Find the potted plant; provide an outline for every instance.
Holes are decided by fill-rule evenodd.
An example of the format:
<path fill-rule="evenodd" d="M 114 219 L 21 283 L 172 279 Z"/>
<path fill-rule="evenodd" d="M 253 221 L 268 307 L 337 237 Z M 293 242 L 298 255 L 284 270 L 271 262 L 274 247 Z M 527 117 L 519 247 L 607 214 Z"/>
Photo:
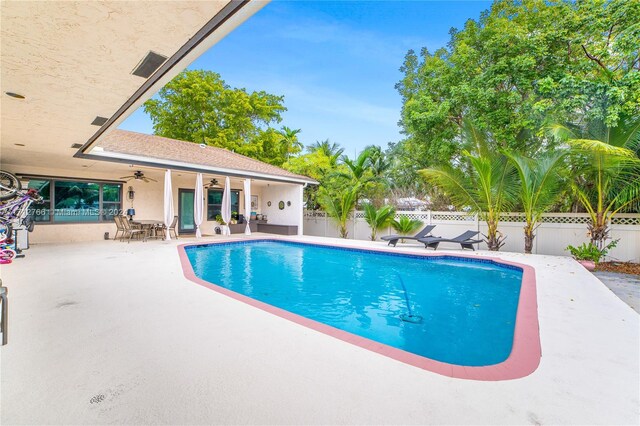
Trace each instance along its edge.
<path fill-rule="evenodd" d="M 226 224 L 223 220 L 221 214 L 217 214 L 215 217 L 214 224 L 214 232 L 217 234 L 222 234 L 222 226 L 226 226 Z"/>
<path fill-rule="evenodd" d="M 215 216 L 215 221 L 220 225 L 226 225 L 226 224 L 223 219 L 220 213 Z"/>
<path fill-rule="evenodd" d="M 618 240 L 614 240 L 601 249 L 591 242 L 583 244 L 577 247 L 570 245 L 566 248 L 577 261 L 584 266 L 587 270 L 591 271 L 595 270 L 596 266 L 600 261 L 607 254 L 610 249 L 614 248 L 617 244 Z"/>

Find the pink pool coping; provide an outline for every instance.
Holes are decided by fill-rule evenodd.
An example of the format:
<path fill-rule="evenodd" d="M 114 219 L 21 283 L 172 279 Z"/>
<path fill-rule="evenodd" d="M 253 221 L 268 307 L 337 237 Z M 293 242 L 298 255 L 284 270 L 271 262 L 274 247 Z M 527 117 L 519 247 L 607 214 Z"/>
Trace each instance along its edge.
<path fill-rule="evenodd" d="M 527 376 L 534 372 L 540 364 L 541 350 L 537 309 L 537 298 L 535 269 L 529 265 L 487 256 L 470 256 L 463 253 L 452 254 L 431 252 L 419 253 L 413 252 L 409 253 L 378 247 L 369 248 L 346 246 L 320 242 L 305 242 L 285 238 L 263 237 L 249 240 L 245 239 L 182 244 L 177 247 L 184 275 L 187 279 L 212 290 L 262 310 L 306 327 L 407 364 L 442 375 L 455 378 L 483 381 L 495 381 L 519 379 Z M 503 362 L 488 366 L 462 366 L 438 361 L 408 352 L 328 325 L 296 314 L 227 289 L 201 279 L 196 276 L 186 253 L 186 248 L 192 246 L 215 245 L 260 240 L 284 241 L 303 244 L 354 249 L 373 252 L 415 255 L 427 257 L 459 257 L 488 260 L 501 264 L 511 265 L 522 269 L 522 281 L 516 317 L 512 350 L 508 358 Z"/>

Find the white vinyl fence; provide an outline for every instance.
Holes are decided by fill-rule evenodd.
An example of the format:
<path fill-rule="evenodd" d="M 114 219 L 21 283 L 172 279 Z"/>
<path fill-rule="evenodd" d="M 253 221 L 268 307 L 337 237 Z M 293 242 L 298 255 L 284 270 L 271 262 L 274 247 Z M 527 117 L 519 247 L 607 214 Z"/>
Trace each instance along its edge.
<path fill-rule="evenodd" d="M 589 241 L 587 226 L 590 217 L 585 213 L 548 213 L 543 215 L 542 223 L 537 229 L 532 252 L 537 254 L 560 255 L 570 255 L 565 249 L 568 245 L 576 246 Z M 468 230 L 476 230 L 486 234 L 487 230 L 486 224 L 476 216 L 461 212 L 409 211 L 398 211 L 395 216 L 405 215 L 413 219 L 419 219 L 425 224 L 437 225 L 432 235 L 447 237 L 454 237 Z M 607 260 L 640 262 L 640 214 L 619 214 L 614 217 L 610 227 L 610 236 L 614 239 L 619 239 L 618 246 L 609 253 Z M 521 213 L 507 213 L 502 216 L 498 231 L 507 237 L 501 251 L 524 252 L 523 218 Z M 338 229 L 334 221 L 322 211 L 304 211 L 304 234 L 312 236 L 339 237 Z M 370 240 L 370 229 L 364 218 L 364 212 L 356 211 L 355 218 L 348 221 L 349 239 Z M 378 237 L 395 233 L 392 228 L 378 231 Z M 486 245 L 482 243 L 479 248 L 486 249 Z"/>

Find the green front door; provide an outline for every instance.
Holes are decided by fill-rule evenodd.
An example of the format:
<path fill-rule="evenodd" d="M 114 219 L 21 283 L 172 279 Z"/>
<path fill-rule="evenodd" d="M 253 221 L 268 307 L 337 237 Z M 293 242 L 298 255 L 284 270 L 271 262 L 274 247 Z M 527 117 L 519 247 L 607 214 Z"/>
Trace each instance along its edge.
<path fill-rule="evenodd" d="M 179 221 L 179 225 L 178 230 L 179 234 L 184 234 L 195 233 L 196 229 L 194 219 L 194 189 L 179 189 L 179 207 L 178 211 Z"/>

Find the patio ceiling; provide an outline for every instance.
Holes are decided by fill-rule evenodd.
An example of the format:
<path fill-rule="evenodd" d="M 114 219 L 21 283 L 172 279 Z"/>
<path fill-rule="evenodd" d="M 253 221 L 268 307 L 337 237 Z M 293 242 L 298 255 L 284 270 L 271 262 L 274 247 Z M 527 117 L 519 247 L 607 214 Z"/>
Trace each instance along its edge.
<path fill-rule="evenodd" d="M 2 165 L 72 168 L 89 167 L 97 171 L 121 169 L 113 164 L 74 158 L 79 146 L 116 126 L 192 61 L 267 3 L 263 1 L 238 2 L 210 1 L 98 2 L 36 2 L 2 1 L 1 6 L 1 70 L 0 93 L 1 124 L 0 128 Z M 131 73 L 150 50 L 169 58 L 158 71 L 147 79 Z M 90 124 L 98 116 L 110 119 L 103 127 Z M 24 99 L 10 97 L 6 91 L 24 95 Z"/>

